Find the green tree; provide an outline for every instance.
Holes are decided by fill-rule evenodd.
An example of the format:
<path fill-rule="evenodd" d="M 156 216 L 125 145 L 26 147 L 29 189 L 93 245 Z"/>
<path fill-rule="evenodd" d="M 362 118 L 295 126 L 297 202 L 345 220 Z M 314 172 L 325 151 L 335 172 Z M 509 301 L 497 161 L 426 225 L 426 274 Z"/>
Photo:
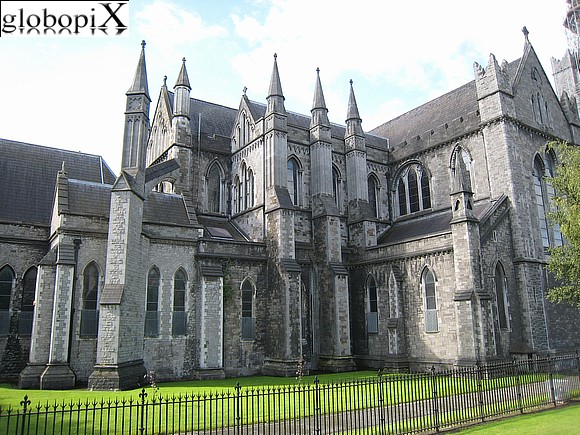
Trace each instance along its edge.
<path fill-rule="evenodd" d="M 550 249 L 550 259 L 547 267 L 554 275 L 558 281 L 557 286 L 552 288 L 548 291 L 548 299 L 554 302 L 568 302 L 580 309 L 580 147 L 571 145 L 564 142 L 553 142 L 548 146 L 559 157 L 554 177 L 547 177 L 554 189 L 556 194 L 553 199 L 553 210 L 549 215 L 551 222 L 559 226 L 565 241 L 564 245 Z"/>

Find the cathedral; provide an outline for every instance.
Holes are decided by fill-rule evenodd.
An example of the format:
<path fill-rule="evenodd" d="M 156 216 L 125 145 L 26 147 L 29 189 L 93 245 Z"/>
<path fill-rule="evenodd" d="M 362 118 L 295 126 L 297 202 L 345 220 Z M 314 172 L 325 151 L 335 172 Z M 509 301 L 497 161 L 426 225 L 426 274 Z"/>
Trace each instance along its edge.
<path fill-rule="evenodd" d="M 509 63 L 490 56 L 487 65 L 475 64 L 473 81 L 365 132 L 352 81 L 343 126 L 329 122 L 320 71 L 313 78 L 313 102 L 310 114 L 297 114 L 286 109 L 282 75 L 274 55 L 266 102 L 254 102 L 244 92 L 236 109 L 196 99 L 184 58 L 172 89 L 164 82 L 153 105 L 148 85 L 144 42 L 127 92 L 121 172 L 115 175 L 99 156 L 0 139 L 0 179 L 5 187 L 0 212 L 0 372 L 24 388 L 60 389 L 83 385 L 91 389 L 128 389 L 145 384 L 148 373 L 158 380 L 205 379 L 252 375 L 295 376 L 298 366 L 311 373 L 377 369 L 405 371 L 455 367 L 573 350 L 580 348 L 580 313 L 575 306 L 550 303 L 545 297 L 553 279 L 546 270 L 550 248 L 567 242 L 547 217 L 554 191 L 546 177 L 552 175 L 558 159 L 546 147 L 554 139 L 580 144 L 580 122 L 574 84 L 573 53 L 554 63 L 555 91 L 525 31 L 522 57 Z"/>

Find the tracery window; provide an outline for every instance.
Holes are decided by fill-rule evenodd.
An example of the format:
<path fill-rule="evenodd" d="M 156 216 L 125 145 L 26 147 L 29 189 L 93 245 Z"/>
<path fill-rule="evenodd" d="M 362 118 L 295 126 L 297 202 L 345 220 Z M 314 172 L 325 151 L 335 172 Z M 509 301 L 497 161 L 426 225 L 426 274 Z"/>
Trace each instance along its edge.
<path fill-rule="evenodd" d="M 400 216 L 431 208 L 430 180 L 428 172 L 419 164 L 410 164 L 402 171 L 396 184 L 397 188 L 396 197 L 398 201 L 398 210 Z"/>
<path fill-rule="evenodd" d="M 504 271 L 502 265 L 498 262 L 495 269 L 495 274 L 494 281 L 498 314 L 498 319 L 499 325 L 501 329 L 508 329 L 508 319 L 509 319 L 507 307 L 508 307 L 507 298 L 507 283 Z"/>
<path fill-rule="evenodd" d="M 94 262 L 90 262 L 85 268 L 83 274 L 83 294 L 81 317 L 81 328 L 80 335 L 86 337 L 96 337 L 98 333 L 98 301 L 99 279 L 100 277 L 98 268 Z"/>
<path fill-rule="evenodd" d="M 254 340 L 255 336 L 254 300 L 254 288 L 250 280 L 246 279 L 242 284 L 241 293 L 241 336 L 242 340 Z"/>
<path fill-rule="evenodd" d="M 429 268 L 425 268 L 422 277 L 422 284 L 424 297 L 425 319 L 425 332 L 438 332 L 438 315 L 435 277 L 433 273 Z"/>
<path fill-rule="evenodd" d="M 548 230 L 547 209 L 547 204 L 546 189 L 544 179 L 544 166 L 543 162 L 539 156 L 537 156 L 534 163 L 533 176 L 534 190 L 536 202 L 542 246 L 546 249 L 550 247 L 550 239 Z"/>
<path fill-rule="evenodd" d="M 553 246 L 563 246 L 563 238 L 559 224 L 553 222 L 552 228 L 553 242 Z M 546 155 L 546 163 L 547 175 L 553 178 L 556 174 L 556 167 L 555 158 L 549 151 Z M 547 198 L 550 205 L 550 210 L 555 212 L 555 206 L 553 200 L 555 196 L 555 191 L 553 186 L 550 180 L 546 178 L 545 182 Z"/>
<path fill-rule="evenodd" d="M 239 204 L 239 197 L 241 189 L 241 184 L 238 175 L 236 175 L 234 180 L 234 184 L 233 188 L 232 197 L 233 204 L 232 209 L 234 213 L 237 213 L 241 211 L 241 207 Z"/>
<path fill-rule="evenodd" d="M 0 335 L 8 335 L 10 318 L 9 313 L 11 296 L 15 275 L 11 267 L 5 265 L 0 271 Z"/>
<path fill-rule="evenodd" d="M 150 337 L 156 337 L 159 333 L 159 315 L 158 311 L 160 282 L 160 273 L 157 267 L 153 266 L 149 270 L 147 278 L 146 301 L 145 326 L 145 336 Z"/>
<path fill-rule="evenodd" d="M 300 178 L 301 178 L 300 167 L 298 163 L 295 158 L 289 158 L 287 164 L 287 183 L 288 191 L 290 195 L 292 201 L 295 206 L 300 206 L 301 187 L 301 183 Z"/>
<path fill-rule="evenodd" d="M 367 303 L 367 312 L 366 316 L 367 322 L 367 332 L 372 333 L 379 333 L 378 324 L 378 305 L 377 286 L 374 277 L 370 276 L 367 279 L 366 289 Z"/>
<path fill-rule="evenodd" d="M 32 267 L 24 274 L 23 281 L 23 291 L 19 324 L 19 334 L 22 335 L 27 336 L 31 335 L 32 331 L 35 297 L 37 273 L 37 267 Z"/>
<path fill-rule="evenodd" d="M 378 217 L 378 213 L 379 209 L 378 205 L 379 191 L 379 184 L 377 178 L 372 174 L 367 178 L 368 190 L 368 197 L 369 203 L 374 213 L 374 217 Z"/>
<path fill-rule="evenodd" d="M 221 205 L 222 201 L 222 180 L 221 171 L 218 164 L 214 162 L 209 169 L 207 176 L 207 184 L 208 206 L 208 212 L 219 213 L 222 211 Z"/>
<path fill-rule="evenodd" d="M 181 268 L 174 274 L 173 287 L 173 305 L 172 328 L 172 335 L 177 336 L 186 334 L 187 328 L 186 299 L 186 293 L 187 275 Z"/>
<path fill-rule="evenodd" d="M 340 205 L 341 201 L 340 194 L 340 189 L 341 179 L 340 174 L 338 170 L 334 165 L 332 168 L 333 195 L 335 202 L 335 203 L 339 210 L 341 209 Z"/>

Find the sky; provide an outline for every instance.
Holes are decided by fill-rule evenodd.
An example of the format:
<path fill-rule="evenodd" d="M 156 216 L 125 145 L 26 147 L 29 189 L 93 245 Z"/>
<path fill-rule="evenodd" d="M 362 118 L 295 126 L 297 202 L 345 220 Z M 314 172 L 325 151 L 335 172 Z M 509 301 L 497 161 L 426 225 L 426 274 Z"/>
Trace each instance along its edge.
<path fill-rule="evenodd" d="M 382 0 L 131 0 L 115 14 L 128 28 L 120 35 L 96 36 L 88 34 L 67 36 L 2 34 L 0 38 L 0 138 L 101 155 L 116 175 L 120 172 L 126 93 L 131 85 L 141 49 L 141 40 L 147 41 L 145 49 L 152 118 L 164 77 L 172 90 L 184 57 L 192 89 L 192 97 L 234 108 L 238 108 L 244 87 L 250 100 L 265 103 L 276 52 L 286 110 L 309 115 L 312 104 L 316 72 L 318 67 L 331 123 L 345 124 L 350 79 L 352 79 L 363 127 L 367 131 L 415 107 L 473 80 L 474 61 L 485 67 L 492 53 L 499 60 L 513 61 L 522 56 L 524 44 L 523 26 L 528 29 L 530 40 L 548 76 L 552 76 L 551 57 L 562 58 L 568 43 L 563 23 L 567 9 L 566 0 L 424 0 L 404 1 Z M 57 2 L 0 1 L 3 24 L 8 11 L 29 11 L 62 7 L 71 16 L 76 5 L 99 2 Z"/>

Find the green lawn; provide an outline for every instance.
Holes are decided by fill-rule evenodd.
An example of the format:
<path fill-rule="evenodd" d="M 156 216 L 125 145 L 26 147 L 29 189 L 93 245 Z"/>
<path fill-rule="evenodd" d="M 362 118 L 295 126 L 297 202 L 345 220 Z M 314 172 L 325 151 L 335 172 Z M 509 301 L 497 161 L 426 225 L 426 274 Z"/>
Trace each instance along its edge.
<path fill-rule="evenodd" d="M 572 435 L 580 432 L 580 401 L 575 401 L 570 404 L 555 408 L 531 413 L 515 417 L 511 417 L 493 422 L 478 425 L 469 429 L 453 432 L 461 435 L 468 434 L 503 435 L 542 435 L 546 434 L 553 435 Z"/>
<path fill-rule="evenodd" d="M 42 404 L 51 403 L 71 403 L 115 400 L 128 399 L 138 400 L 142 388 L 123 391 L 90 391 L 84 388 L 80 388 L 68 390 L 21 390 L 10 384 L 0 383 L 0 407 L 20 407 L 20 403 L 26 394 L 33 405 L 38 403 Z M 232 378 L 217 380 L 192 380 L 161 383 L 154 388 L 150 386 L 144 387 L 149 399 L 153 395 L 167 397 L 186 395 L 218 394 L 235 388 L 238 384 L 243 388 L 260 388 L 298 385 L 299 381 L 292 377 L 287 378 L 262 376 L 251 376 L 253 377 Z M 356 379 L 377 377 L 377 373 L 373 371 L 360 371 L 347 373 L 327 374 L 315 376 L 305 376 L 300 380 L 300 384 L 312 384 L 316 378 L 322 383 L 338 382 Z"/>
<path fill-rule="evenodd" d="M 150 403 L 148 414 L 143 417 L 137 404 L 141 403 L 142 388 L 122 392 L 102 391 L 89 391 L 85 389 L 63 390 L 20 390 L 9 384 L 0 384 L 0 414 L 23 408 L 21 402 L 26 395 L 30 403 L 27 408 L 29 412 L 42 407 L 55 409 L 86 409 L 83 414 L 65 413 L 62 422 L 57 424 L 57 429 L 72 427 L 79 424 L 81 418 L 98 421 L 124 422 L 134 427 L 144 424 L 143 420 L 162 421 L 154 415 L 165 414 L 164 424 L 173 431 L 185 431 L 196 429 L 186 425 L 186 414 L 195 417 L 198 425 L 207 421 L 213 428 L 237 423 L 246 424 L 301 418 L 314 415 L 314 408 L 321 415 L 335 415 L 342 412 L 377 406 L 378 402 L 391 405 L 469 392 L 512 387 L 516 378 L 512 376 L 476 380 L 462 377 L 394 374 L 383 374 L 379 385 L 376 371 L 356 372 L 307 376 L 300 379 L 259 376 L 218 380 L 169 382 L 145 387 L 146 402 Z M 520 407 L 536 407 L 549 402 L 549 397 L 544 396 L 525 398 L 517 403 L 504 401 L 484 405 L 485 415 L 498 415 L 515 411 Z M 468 421 L 471 413 L 479 414 L 480 407 L 465 407 L 449 415 L 439 414 L 439 422 Z M 526 434 L 566 434 L 575 432 L 535 431 L 536 423 L 526 423 L 524 419 L 532 417 L 537 414 L 526 414 L 518 418 Z M 430 426 L 423 421 L 431 416 L 400 421 L 400 430 Z M 578 425 L 580 401 L 570 418 L 577 417 L 574 424 L 559 416 L 552 418 L 565 430 Z M 517 376 L 517 384 L 545 382 L 545 375 Z M 37 426 L 51 423 L 46 416 L 31 420 Z M 552 422 L 547 422 L 546 427 L 558 427 Z M 498 433 L 513 433 L 500 428 Z M 189 398 L 183 402 L 172 398 Z M 498 421 L 490 424 L 497 425 L 505 423 Z M 478 426 L 472 430 L 480 430 Z"/>

